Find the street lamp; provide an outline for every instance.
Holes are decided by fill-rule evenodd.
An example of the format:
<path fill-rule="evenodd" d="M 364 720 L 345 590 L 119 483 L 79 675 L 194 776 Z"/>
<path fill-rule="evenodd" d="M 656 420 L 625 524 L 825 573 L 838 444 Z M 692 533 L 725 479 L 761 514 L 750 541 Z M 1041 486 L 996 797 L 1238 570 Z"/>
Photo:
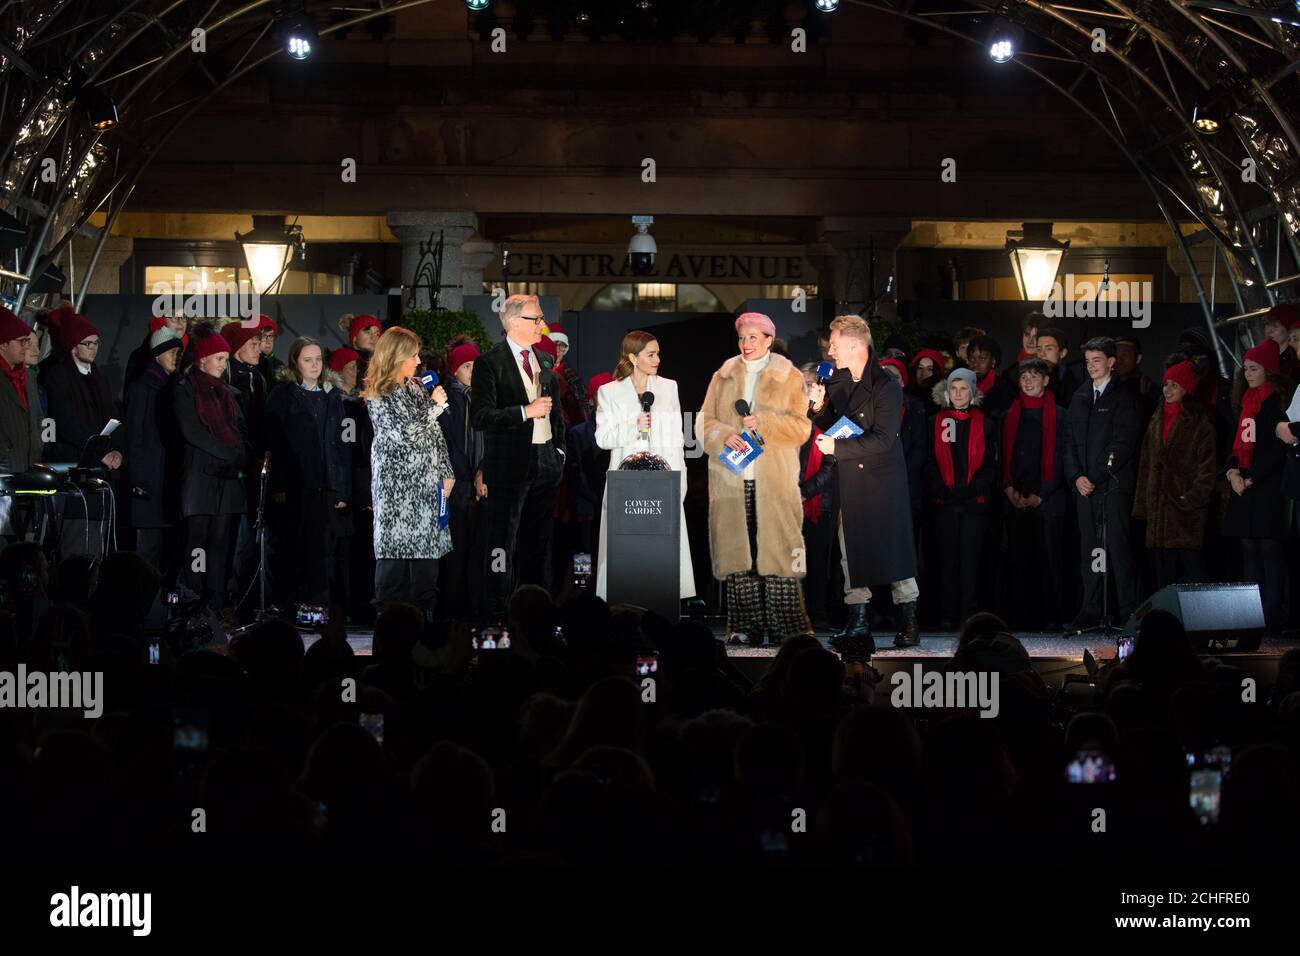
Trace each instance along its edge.
<path fill-rule="evenodd" d="M 301 226 L 296 223 L 287 227 L 282 216 L 269 216 L 253 215 L 254 228 L 249 232 L 243 234 L 235 233 L 235 239 L 241 245 L 249 273 L 254 293 L 259 295 L 272 293 L 278 288 L 284 273 L 288 268 L 291 255 L 296 252 L 300 257 L 305 257 L 305 243 L 303 239 Z"/>
<path fill-rule="evenodd" d="M 1012 269 L 1022 298 L 1026 301 L 1040 303 L 1046 300 L 1055 284 L 1061 262 L 1069 247 L 1069 241 L 1060 242 L 1051 237 L 1052 223 L 1025 223 L 1020 231 L 1008 231 L 1005 249 L 1010 257 Z"/>

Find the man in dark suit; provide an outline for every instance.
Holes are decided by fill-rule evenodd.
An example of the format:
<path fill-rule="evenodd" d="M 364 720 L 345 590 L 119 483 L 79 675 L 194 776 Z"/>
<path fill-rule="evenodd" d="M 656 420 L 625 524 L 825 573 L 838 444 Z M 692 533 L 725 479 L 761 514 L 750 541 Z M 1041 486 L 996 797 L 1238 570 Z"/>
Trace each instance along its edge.
<path fill-rule="evenodd" d="M 481 469 L 486 493 L 485 533 L 488 565 L 484 610 L 493 616 L 502 615 L 514 584 L 534 583 L 550 590 L 550 553 L 556 495 L 563 468 L 566 435 L 550 358 L 534 348 L 542 336 L 543 310 L 536 295 L 513 295 L 506 299 L 500 314 L 506 338 L 475 362 L 471 379 L 470 423 L 485 436 Z"/>
<path fill-rule="evenodd" d="M 1130 520 L 1136 483 L 1137 457 L 1143 429 L 1134 393 L 1121 385 L 1114 373 L 1116 358 L 1115 341 L 1101 336 L 1083 344 L 1085 364 L 1089 378 L 1073 395 L 1069 409 L 1064 471 L 1075 494 L 1081 548 L 1083 599 L 1080 611 L 1068 628 L 1084 628 L 1100 623 L 1102 611 L 1103 562 L 1108 563 L 1109 576 L 1115 583 L 1117 606 L 1110 615 L 1112 621 L 1124 622 L 1136 607 L 1136 586 L 1130 537 Z M 1106 530 L 1105 555 L 1101 555 L 1103 516 Z"/>

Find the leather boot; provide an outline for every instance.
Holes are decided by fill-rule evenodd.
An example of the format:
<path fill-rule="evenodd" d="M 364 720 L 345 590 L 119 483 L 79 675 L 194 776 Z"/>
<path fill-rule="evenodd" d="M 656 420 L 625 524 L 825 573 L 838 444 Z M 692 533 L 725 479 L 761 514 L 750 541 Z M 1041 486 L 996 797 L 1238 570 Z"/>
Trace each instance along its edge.
<path fill-rule="evenodd" d="M 855 658 L 866 659 L 876 650 L 870 624 L 871 610 L 869 603 L 849 605 L 849 614 L 843 629 L 833 634 L 829 641 L 830 646 L 843 655 L 851 655 Z"/>
<path fill-rule="evenodd" d="M 898 606 L 901 618 L 900 629 L 893 641 L 893 646 L 897 648 L 920 646 L 919 627 L 917 616 L 917 603 L 913 601 Z"/>

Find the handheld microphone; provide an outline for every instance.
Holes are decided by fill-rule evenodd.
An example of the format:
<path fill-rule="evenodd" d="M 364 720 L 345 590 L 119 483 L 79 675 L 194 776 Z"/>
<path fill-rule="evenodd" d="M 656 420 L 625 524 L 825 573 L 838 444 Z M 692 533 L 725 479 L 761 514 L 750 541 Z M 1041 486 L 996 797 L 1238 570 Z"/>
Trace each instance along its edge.
<path fill-rule="evenodd" d="M 818 384 L 824 386 L 833 373 L 834 367 L 830 361 L 822 361 L 817 367 L 815 372 Z M 808 411 L 812 413 L 814 409 L 814 403 L 810 398 L 808 407 Z"/>
<path fill-rule="evenodd" d="M 734 406 L 738 414 L 743 418 L 751 414 L 749 403 L 742 399 L 737 399 Z M 764 444 L 764 440 L 756 428 L 753 433 L 754 438 L 760 446 Z"/>
<path fill-rule="evenodd" d="M 440 381 L 439 376 L 432 370 L 427 370 L 420 375 L 419 380 L 421 384 L 427 391 L 431 391 L 439 385 Z"/>
<path fill-rule="evenodd" d="M 649 413 L 655 401 L 655 394 L 647 390 L 638 397 L 643 413 Z M 648 438 L 649 428 L 641 428 L 640 430 L 642 437 Z"/>

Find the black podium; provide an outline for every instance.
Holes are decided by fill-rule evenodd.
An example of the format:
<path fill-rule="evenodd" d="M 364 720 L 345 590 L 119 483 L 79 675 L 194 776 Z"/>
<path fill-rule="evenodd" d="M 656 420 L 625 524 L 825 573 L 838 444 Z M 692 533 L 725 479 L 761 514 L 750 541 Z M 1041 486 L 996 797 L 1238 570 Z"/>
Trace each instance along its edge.
<path fill-rule="evenodd" d="M 681 473 L 674 471 L 615 471 L 608 472 L 606 488 L 606 586 L 610 605 L 624 603 L 638 606 L 653 611 L 675 624 L 680 616 L 680 500 Z"/>

